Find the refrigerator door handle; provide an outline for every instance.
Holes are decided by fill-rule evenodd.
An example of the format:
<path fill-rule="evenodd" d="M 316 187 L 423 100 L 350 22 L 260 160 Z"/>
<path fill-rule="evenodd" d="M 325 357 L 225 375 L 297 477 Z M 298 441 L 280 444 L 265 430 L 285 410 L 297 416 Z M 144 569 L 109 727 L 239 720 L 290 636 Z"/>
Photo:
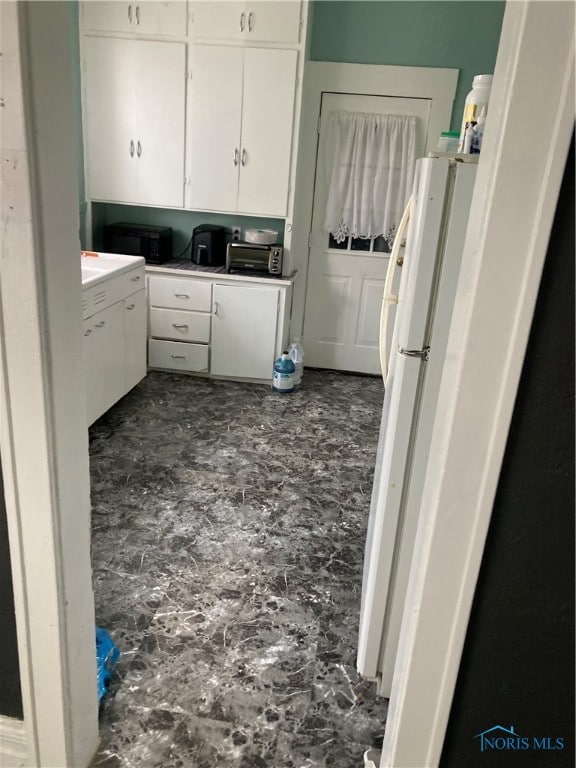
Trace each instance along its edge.
<path fill-rule="evenodd" d="M 398 349 L 399 354 L 409 357 L 415 357 L 419 358 L 424 361 L 428 361 L 429 357 L 430 347 L 426 346 L 421 350 L 410 350 L 403 348 Z"/>
<path fill-rule="evenodd" d="M 398 295 L 391 293 L 396 266 L 401 268 L 403 260 L 399 257 L 400 249 L 405 247 L 404 239 L 410 215 L 412 200 L 412 195 L 407 204 L 399 224 L 390 256 L 384 287 L 380 321 L 380 340 L 379 344 L 381 371 L 384 384 L 386 384 L 388 363 L 387 336 L 388 322 L 388 317 L 390 308 L 398 303 Z"/>

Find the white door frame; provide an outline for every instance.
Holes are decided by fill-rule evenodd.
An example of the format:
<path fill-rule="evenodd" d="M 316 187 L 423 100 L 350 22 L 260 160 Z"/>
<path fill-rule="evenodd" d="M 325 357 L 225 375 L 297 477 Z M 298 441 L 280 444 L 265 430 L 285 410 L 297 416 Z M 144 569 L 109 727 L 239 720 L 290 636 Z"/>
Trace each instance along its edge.
<path fill-rule="evenodd" d="M 426 153 L 434 148 L 441 132 L 449 128 L 458 75 L 458 69 L 428 68 L 307 61 L 304 68 L 300 137 L 294 193 L 294 207 L 292 220 L 286 222 L 287 230 L 291 232 L 290 267 L 298 270 L 298 278 L 295 284 L 291 323 L 291 336 L 302 334 L 309 253 L 309 234 L 311 230 L 318 137 L 318 123 L 323 92 L 345 93 L 365 95 L 430 99 L 431 105 L 427 136 Z"/>
<path fill-rule="evenodd" d="M 472 206 L 435 427 L 430 451 L 431 463 L 426 477 L 415 549 L 415 562 L 409 584 L 380 768 L 434 768 L 439 764 L 465 637 L 547 248 L 574 123 L 574 7 L 573 3 L 511 2 L 506 7 L 483 148 Z"/>
<path fill-rule="evenodd" d="M 98 735 L 94 611 L 91 577 L 89 474 L 84 371 L 81 352 L 82 336 L 81 289 L 75 118 L 69 44 L 72 34 L 69 5 L 57 2 L 0 2 L 3 100 L 1 119 L 2 223 L 0 301 L 0 438 L 13 578 L 24 722 L 0 722 L 0 764 L 21 764 L 24 751 L 26 766 L 86 766 L 97 748 Z"/>

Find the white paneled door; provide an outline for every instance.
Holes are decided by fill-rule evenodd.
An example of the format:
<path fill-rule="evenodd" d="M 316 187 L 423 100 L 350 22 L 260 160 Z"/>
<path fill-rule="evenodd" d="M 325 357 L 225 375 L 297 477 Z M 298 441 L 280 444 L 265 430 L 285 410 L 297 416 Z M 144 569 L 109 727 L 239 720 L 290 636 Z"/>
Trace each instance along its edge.
<path fill-rule="evenodd" d="M 304 325 L 304 340 L 306 352 L 306 364 L 310 366 L 374 374 L 380 373 L 379 345 L 380 314 L 384 284 L 389 258 L 388 248 L 382 237 L 371 240 L 350 237 L 338 245 L 323 229 L 328 189 L 328 162 L 326 154 L 326 118 L 330 112 L 340 111 L 417 116 L 416 141 L 416 157 L 422 156 L 426 142 L 431 101 L 426 99 L 416 99 L 332 93 L 323 93 L 319 124 L 319 140 L 316 165 L 316 177 Z"/>

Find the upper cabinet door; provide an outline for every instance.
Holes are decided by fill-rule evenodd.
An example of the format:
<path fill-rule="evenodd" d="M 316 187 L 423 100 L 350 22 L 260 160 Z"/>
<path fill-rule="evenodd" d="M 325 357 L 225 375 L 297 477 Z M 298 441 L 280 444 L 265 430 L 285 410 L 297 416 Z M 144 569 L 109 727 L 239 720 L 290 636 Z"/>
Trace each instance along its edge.
<path fill-rule="evenodd" d="M 84 69 L 83 74 L 84 96 L 84 138 L 88 187 L 88 196 L 93 199 L 123 201 L 131 199 L 134 175 L 134 159 L 136 148 L 134 137 L 134 61 L 131 41 L 97 37 L 86 37 L 84 44 Z"/>
<path fill-rule="evenodd" d="M 191 25 L 190 30 L 193 38 L 199 40 L 242 40 L 244 36 L 244 28 L 246 21 L 246 15 L 243 3 L 236 0 L 203 0 L 190 3 L 191 16 L 190 21 Z"/>
<path fill-rule="evenodd" d="M 244 53 L 244 82 L 242 128 L 241 167 L 237 211 L 280 216 L 286 215 L 290 167 L 297 59 L 297 52 L 292 50 L 245 48 Z"/>
<path fill-rule="evenodd" d="M 183 206 L 185 94 L 185 43 L 180 43 L 86 36 L 84 43 L 84 115 L 88 195 L 91 199 L 130 203 L 179 207 Z"/>
<path fill-rule="evenodd" d="M 296 0 L 260 1 L 247 0 L 245 4 L 245 37 L 248 43 L 273 42 L 298 44 L 300 36 L 301 3 Z"/>
<path fill-rule="evenodd" d="M 201 40 L 242 40 L 248 43 L 268 42 L 273 43 L 298 44 L 300 35 L 301 3 L 297 0 L 262 0 L 242 2 L 238 1 L 201 0 L 197 2 L 191 2 L 191 32 L 194 39 Z"/>
<path fill-rule="evenodd" d="M 104 0 L 96 2 L 92 0 L 81 4 L 82 14 L 82 26 L 84 32 L 107 32 L 136 33 L 161 36 L 186 36 L 187 6 L 186 1 L 174 0 L 170 2 L 151 2 L 144 0 L 137 2 L 125 2 Z"/>
<path fill-rule="evenodd" d="M 185 43 L 132 40 L 134 51 L 134 66 L 136 75 L 134 107 L 135 123 L 134 132 L 137 178 L 133 201 L 143 204 L 183 207 L 184 197 L 185 104 Z"/>
<path fill-rule="evenodd" d="M 189 195 L 187 207 L 221 211 L 232 211 L 236 209 L 237 189 L 240 164 L 240 138 L 242 93 L 243 49 L 235 47 L 207 46 L 197 45 L 192 48 L 190 100 L 189 113 L 190 129 L 189 138 L 190 172 Z"/>

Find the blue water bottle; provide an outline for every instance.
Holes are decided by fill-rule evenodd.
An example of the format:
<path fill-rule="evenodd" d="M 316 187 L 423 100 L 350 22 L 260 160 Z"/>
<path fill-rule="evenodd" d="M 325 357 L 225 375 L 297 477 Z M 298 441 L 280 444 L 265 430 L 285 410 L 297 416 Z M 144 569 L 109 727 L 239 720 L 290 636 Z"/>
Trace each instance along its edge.
<path fill-rule="evenodd" d="M 295 365 L 288 352 L 283 350 L 281 357 L 276 360 L 273 367 L 273 374 L 272 389 L 282 394 L 292 393 L 294 391 Z"/>

